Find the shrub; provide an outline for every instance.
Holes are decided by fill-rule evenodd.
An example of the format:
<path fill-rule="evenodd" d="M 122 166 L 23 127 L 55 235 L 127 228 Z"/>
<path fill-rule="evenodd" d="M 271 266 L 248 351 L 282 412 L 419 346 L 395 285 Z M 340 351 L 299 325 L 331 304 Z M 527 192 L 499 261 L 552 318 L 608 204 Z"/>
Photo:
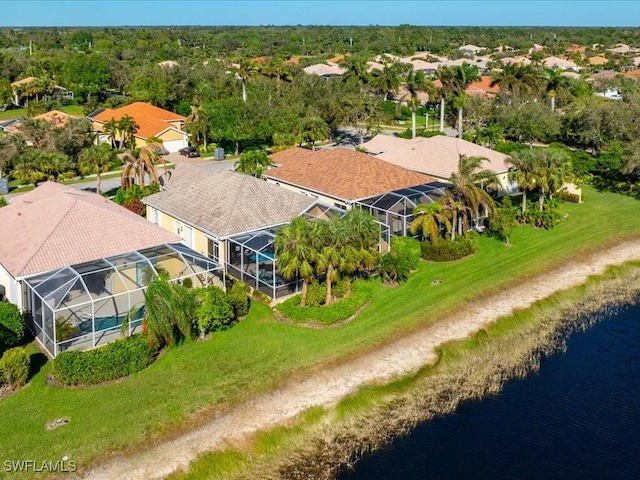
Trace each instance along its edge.
<path fill-rule="evenodd" d="M 250 306 L 249 298 L 248 294 L 249 290 L 248 286 L 239 282 L 234 282 L 232 286 L 228 290 L 227 295 L 232 304 L 235 320 L 238 320 L 248 314 Z"/>
<path fill-rule="evenodd" d="M 540 228 L 551 229 L 561 218 L 561 214 L 558 201 L 556 199 L 546 201 L 543 205 L 543 210 L 541 211 L 537 202 L 535 201 L 528 203 L 527 209 L 524 215 L 519 214 L 518 219 L 520 223 L 527 224 Z"/>
<path fill-rule="evenodd" d="M 23 316 L 16 305 L 12 304 L 12 303 L 0 301 L 0 348 L 7 348 L 16 345 L 23 338 L 25 329 L 25 324 Z"/>
<path fill-rule="evenodd" d="M 454 241 L 447 240 L 441 241 L 434 245 L 426 241 L 421 243 L 422 252 L 422 256 L 425 260 L 429 260 L 438 262 L 453 261 L 467 256 L 477 252 L 478 248 L 476 238 L 471 236 L 467 237 L 457 236 Z"/>
<path fill-rule="evenodd" d="M 351 279 L 348 277 L 340 279 L 337 283 L 332 284 L 332 294 L 334 298 L 343 298 L 351 292 Z"/>
<path fill-rule="evenodd" d="M 580 203 L 580 197 L 578 194 L 574 194 L 567 191 L 561 191 L 557 193 L 557 197 L 566 202 L 575 203 Z"/>
<path fill-rule="evenodd" d="M 397 253 L 392 251 L 383 255 L 380 262 L 379 271 L 384 282 L 389 283 L 401 282 L 402 281 L 408 279 L 411 269 L 408 261 L 406 257 L 402 256 Z"/>
<path fill-rule="evenodd" d="M 57 382 L 64 385 L 87 385 L 96 384 L 127 376 L 142 370 L 150 365 L 155 360 L 155 351 L 150 350 L 147 339 L 141 334 L 137 334 L 130 337 L 118 340 L 97 349 L 85 351 L 66 351 L 59 354 L 53 363 L 53 374 Z"/>
<path fill-rule="evenodd" d="M 200 302 L 196 309 L 196 321 L 201 335 L 210 331 L 222 330 L 228 328 L 233 324 L 235 319 L 232 301 L 228 297 L 222 289 L 214 286 L 198 289 L 197 296 Z"/>
<path fill-rule="evenodd" d="M 311 307 L 317 307 L 325 304 L 327 292 L 326 285 L 321 283 L 314 281 L 308 285 L 306 302 L 306 306 Z"/>
<path fill-rule="evenodd" d="M 421 246 L 419 240 L 409 237 L 391 237 L 391 250 L 407 260 L 410 269 L 417 269 L 421 254 Z"/>
<path fill-rule="evenodd" d="M 345 320 L 353 315 L 364 305 L 371 299 L 371 293 L 368 283 L 361 281 L 354 282 L 351 295 L 336 302 L 328 306 L 324 306 L 310 307 L 311 306 L 300 307 L 300 295 L 297 295 L 277 305 L 276 310 L 288 319 L 296 323 L 302 323 L 317 322 L 328 325 Z"/>
<path fill-rule="evenodd" d="M 6 200 L 3 196 L 0 196 L 0 208 L 8 205 L 7 201 Z"/>
<path fill-rule="evenodd" d="M 26 384 L 28 378 L 30 366 L 30 356 L 25 347 L 16 347 L 6 351 L 0 360 L 0 383 L 5 383 L 9 385 L 13 388 L 16 388 Z"/>
<path fill-rule="evenodd" d="M 146 211 L 146 207 L 140 199 L 134 198 L 125 201 L 122 205 L 125 208 L 140 216 L 144 216 Z"/>

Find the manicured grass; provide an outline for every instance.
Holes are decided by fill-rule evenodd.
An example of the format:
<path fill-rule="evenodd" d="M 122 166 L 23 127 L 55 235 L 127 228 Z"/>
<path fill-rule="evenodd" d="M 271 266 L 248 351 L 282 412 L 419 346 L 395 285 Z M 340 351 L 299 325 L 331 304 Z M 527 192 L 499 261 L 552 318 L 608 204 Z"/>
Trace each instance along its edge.
<path fill-rule="evenodd" d="M 0 111 L 0 121 L 5 120 L 23 117 L 27 116 L 28 112 L 26 108 L 19 109 L 12 109 L 4 111 Z M 79 105 L 69 105 L 67 106 L 62 106 L 59 110 L 71 115 L 84 116 L 83 108 Z"/>
<path fill-rule="evenodd" d="M 305 370 L 384 342 L 420 326 L 432 323 L 469 301 L 536 274 L 586 250 L 597 250 L 618 236 L 640 236 L 639 202 L 631 198 L 585 188 L 585 205 L 565 204 L 566 220 L 550 231 L 518 228 L 511 238 L 513 246 L 507 248 L 495 239 L 481 238 L 479 254 L 458 261 L 444 264 L 421 262 L 418 271 L 396 289 L 384 288 L 378 278 L 370 281 L 372 301 L 354 321 L 332 329 L 309 329 L 277 322 L 266 305 L 254 302 L 249 317 L 230 330 L 216 333 L 207 342 L 190 342 L 168 350 L 147 370 L 112 384 L 80 389 L 52 388 L 45 383 L 48 364 L 37 373 L 25 389 L 0 401 L 0 449 L 5 459 L 57 459 L 65 455 L 78 462 L 81 468 L 102 455 L 121 450 L 139 450 L 164 435 L 199 423 L 217 411 L 272 388 Z M 43 430 L 46 423 L 63 416 L 71 417 L 69 424 L 52 431 Z M 443 283 L 434 287 L 430 282 L 440 278 Z"/>
<path fill-rule="evenodd" d="M 346 320 L 351 317 L 371 299 L 371 281 L 358 281 L 353 284 L 351 294 L 329 306 L 324 305 L 316 307 L 300 307 L 300 296 L 295 296 L 276 306 L 276 309 L 287 319 L 295 323 L 317 323 L 325 325 L 329 325 Z"/>

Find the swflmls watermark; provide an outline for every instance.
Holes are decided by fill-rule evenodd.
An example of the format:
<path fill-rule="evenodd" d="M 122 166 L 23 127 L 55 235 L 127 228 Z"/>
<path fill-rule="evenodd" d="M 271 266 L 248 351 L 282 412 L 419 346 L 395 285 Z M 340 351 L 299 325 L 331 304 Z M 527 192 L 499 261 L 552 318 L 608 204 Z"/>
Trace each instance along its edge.
<path fill-rule="evenodd" d="M 39 461 L 36 460 L 5 460 L 3 466 L 6 473 L 24 473 L 28 472 L 33 473 L 66 473 L 75 472 L 77 469 L 76 461 L 72 460 Z"/>

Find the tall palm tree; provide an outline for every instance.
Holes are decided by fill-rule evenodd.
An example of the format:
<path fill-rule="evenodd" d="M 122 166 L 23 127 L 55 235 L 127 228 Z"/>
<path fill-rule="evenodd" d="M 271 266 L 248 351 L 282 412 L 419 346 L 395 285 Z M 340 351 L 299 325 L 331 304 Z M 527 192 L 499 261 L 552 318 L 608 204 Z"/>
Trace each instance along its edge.
<path fill-rule="evenodd" d="M 96 190 L 99 195 L 101 192 L 101 174 L 109 171 L 114 156 L 113 152 L 109 146 L 105 144 L 102 144 L 98 146 L 94 145 L 85 149 L 80 153 L 79 160 L 79 166 L 80 172 L 84 175 L 96 173 Z"/>
<path fill-rule="evenodd" d="M 458 166 L 458 170 L 452 174 L 449 180 L 451 184 L 450 190 L 453 196 L 456 201 L 461 201 L 471 209 L 472 214 L 477 221 L 479 219 L 481 207 L 485 210 L 487 217 L 492 218 L 495 216 L 496 210 L 495 202 L 483 187 L 493 184 L 498 184 L 497 179 L 494 173 L 485 169 L 481 169 L 482 163 L 488 159 L 481 157 L 468 157 L 461 154 Z"/>
<path fill-rule="evenodd" d="M 433 202 L 429 204 L 420 204 L 415 207 L 413 211 L 414 220 L 412 222 L 410 228 L 410 232 L 415 235 L 420 232 L 422 240 L 430 239 L 431 244 L 435 245 L 438 241 L 440 237 L 440 230 L 441 226 L 445 226 L 445 231 L 449 233 L 452 226 L 446 214 L 443 204 L 439 202 Z"/>
<path fill-rule="evenodd" d="M 561 189 L 564 184 L 569 180 L 572 171 L 570 159 L 565 153 L 559 150 L 550 148 L 543 148 L 534 150 L 535 155 L 534 170 L 536 177 L 539 194 L 539 210 L 542 212 L 545 196 L 552 198 L 554 193 Z"/>
<path fill-rule="evenodd" d="M 335 216 L 331 218 L 328 222 L 317 222 L 320 233 L 320 241 L 321 246 L 316 259 L 316 267 L 319 273 L 324 273 L 327 290 L 325 304 L 328 305 L 333 302 L 332 289 L 333 282 L 339 279 L 340 274 L 349 273 L 353 272 L 357 267 L 357 252 L 352 245 L 348 243 L 349 231 L 349 225 L 343 218 Z"/>
<path fill-rule="evenodd" d="M 511 166 L 508 177 L 511 182 L 517 182 L 518 186 L 522 192 L 522 198 L 521 213 L 525 214 L 527 205 L 527 192 L 534 189 L 538 184 L 536 165 L 536 158 L 534 149 L 529 149 L 515 152 L 507 159 L 507 163 Z"/>
<path fill-rule="evenodd" d="M 420 92 L 426 92 L 432 89 L 431 82 L 426 78 L 423 71 L 414 71 L 412 65 L 406 72 L 404 79 L 404 83 L 408 92 L 407 94 L 409 98 L 408 102 L 412 115 L 412 138 L 416 138 L 416 114 L 417 108 L 421 105 L 418 96 Z"/>
<path fill-rule="evenodd" d="M 380 240 L 380 226 L 375 217 L 361 209 L 351 209 L 344 215 L 343 220 L 347 225 L 348 235 L 346 242 L 354 249 L 350 253 L 354 255 L 355 266 L 355 270 L 362 270 L 367 271 L 373 269 L 378 261 L 379 255 L 378 248 Z"/>
<path fill-rule="evenodd" d="M 282 227 L 277 231 L 274 246 L 277 259 L 276 264 L 280 272 L 285 279 L 290 280 L 299 275 L 303 282 L 300 305 L 305 306 L 307 297 L 308 285 L 314 277 L 316 260 L 318 256 L 319 247 L 318 222 L 311 222 L 305 217 L 296 217 L 291 223 Z"/>
<path fill-rule="evenodd" d="M 556 68 L 546 70 L 546 82 L 545 88 L 547 96 L 551 99 L 551 111 L 554 112 L 556 105 L 556 98 L 560 95 L 565 94 L 569 86 L 569 79 L 563 74 L 563 70 Z"/>
<path fill-rule="evenodd" d="M 234 71 L 238 78 L 241 82 L 242 88 L 242 98 L 245 103 L 247 102 L 247 84 L 248 80 L 258 74 L 258 70 L 256 64 L 251 60 L 247 58 L 242 58 L 239 63 L 234 69 Z"/>
<path fill-rule="evenodd" d="M 210 128 L 209 116 L 207 112 L 204 108 L 193 105 L 191 105 L 191 113 L 187 118 L 185 124 L 185 128 L 194 139 L 196 144 L 202 144 L 206 152 L 207 147 L 207 141 Z"/>
<path fill-rule="evenodd" d="M 268 62 L 261 67 L 260 72 L 265 76 L 271 79 L 275 80 L 276 90 L 276 94 L 280 94 L 280 86 L 281 82 L 292 82 L 292 75 L 289 68 L 280 57 L 271 57 Z"/>
<path fill-rule="evenodd" d="M 463 201 L 456 198 L 454 194 L 450 191 L 443 197 L 440 200 L 443 206 L 443 210 L 451 225 L 450 232 L 450 239 L 451 241 L 455 240 L 456 234 L 461 235 L 465 235 L 467 230 L 468 222 L 468 218 L 471 213 L 471 209 Z"/>
<path fill-rule="evenodd" d="M 456 90 L 455 75 L 454 71 L 452 67 L 440 66 L 436 72 L 436 78 L 441 82 L 440 97 L 440 132 L 444 132 L 444 125 L 445 103 L 447 96 L 454 94 Z"/>
<path fill-rule="evenodd" d="M 362 89 L 371 83 L 371 76 L 369 72 L 366 58 L 358 56 L 350 56 L 343 60 L 342 65 L 346 68 L 346 72 L 342 76 L 344 82 L 353 81 L 360 85 L 361 90 Z"/>

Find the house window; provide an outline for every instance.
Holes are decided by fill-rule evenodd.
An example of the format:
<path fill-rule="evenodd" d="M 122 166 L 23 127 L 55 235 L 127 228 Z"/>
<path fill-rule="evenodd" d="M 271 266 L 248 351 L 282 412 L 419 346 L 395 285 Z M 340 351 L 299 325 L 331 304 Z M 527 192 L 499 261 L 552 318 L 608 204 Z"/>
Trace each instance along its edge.
<path fill-rule="evenodd" d="M 174 221 L 174 232 L 178 235 L 182 236 L 182 224 L 178 221 Z"/>
<path fill-rule="evenodd" d="M 219 261 L 219 244 L 216 240 L 208 239 L 208 244 L 207 251 L 208 257 L 213 259 L 214 260 Z"/>
<path fill-rule="evenodd" d="M 159 212 L 158 210 L 154 208 L 152 211 L 152 222 L 157 225 L 161 224 L 160 223 L 159 218 L 160 217 Z"/>

